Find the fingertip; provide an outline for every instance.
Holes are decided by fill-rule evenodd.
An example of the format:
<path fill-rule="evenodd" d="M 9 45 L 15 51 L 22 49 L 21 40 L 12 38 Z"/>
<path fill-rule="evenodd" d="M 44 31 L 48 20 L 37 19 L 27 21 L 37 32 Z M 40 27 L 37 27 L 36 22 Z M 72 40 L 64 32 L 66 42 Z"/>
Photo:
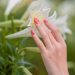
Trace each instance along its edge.
<path fill-rule="evenodd" d="M 56 31 L 57 28 L 54 24 L 50 23 L 49 23 L 47 19 L 44 19 L 43 21 L 48 28 L 54 30 L 55 29 Z"/>
<path fill-rule="evenodd" d="M 31 35 L 34 36 L 35 34 L 35 33 L 32 29 L 31 31 Z"/>
<path fill-rule="evenodd" d="M 34 22 L 36 25 L 40 25 L 40 22 L 38 18 L 36 17 L 34 18 Z"/>
<path fill-rule="evenodd" d="M 48 23 L 47 19 L 44 19 L 43 21 L 46 25 Z"/>

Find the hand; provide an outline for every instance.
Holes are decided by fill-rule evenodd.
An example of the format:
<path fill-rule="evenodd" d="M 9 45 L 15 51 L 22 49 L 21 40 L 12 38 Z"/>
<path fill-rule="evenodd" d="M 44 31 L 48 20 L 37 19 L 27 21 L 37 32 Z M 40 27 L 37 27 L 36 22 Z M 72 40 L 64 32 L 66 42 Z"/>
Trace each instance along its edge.
<path fill-rule="evenodd" d="M 45 23 L 43 25 L 38 19 L 38 18 L 35 18 L 34 21 L 35 24 L 37 29 L 38 29 L 39 32 L 43 40 L 43 43 L 32 29 L 31 32 L 33 38 L 40 50 L 41 55 L 47 71 L 48 73 L 48 75 L 68 75 L 67 59 L 67 49 L 66 44 L 60 32 L 57 28 L 57 27 L 49 23 L 48 22 L 46 19 L 42 21 Z"/>

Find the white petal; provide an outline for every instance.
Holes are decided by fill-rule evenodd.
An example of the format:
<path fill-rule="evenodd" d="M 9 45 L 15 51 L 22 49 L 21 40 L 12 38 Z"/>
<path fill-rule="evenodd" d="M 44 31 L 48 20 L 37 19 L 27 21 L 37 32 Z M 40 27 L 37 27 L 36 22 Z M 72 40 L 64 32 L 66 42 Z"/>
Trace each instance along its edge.
<path fill-rule="evenodd" d="M 67 22 L 68 16 L 64 16 L 59 18 L 58 17 L 57 22 L 61 23 L 59 22 L 63 23 L 62 24 Z"/>
<path fill-rule="evenodd" d="M 20 0 L 9 0 L 9 2 L 5 12 L 5 15 L 8 15 L 15 6 L 17 4 L 22 1 Z"/>
<path fill-rule="evenodd" d="M 32 2 L 28 8 L 26 12 L 25 10 L 24 16 L 23 14 L 22 19 L 26 19 L 26 17 L 28 17 L 31 12 L 34 11 L 40 11 L 38 10 L 42 11 L 43 8 L 49 8 L 49 4 L 50 5 L 46 0 L 36 0 Z"/>
<path fill-rule="evenodd" d="M 40 4 L 38 0 L 34 1 L 33 0 L 27 9 L 27 12 L 26 10 L 22 17 L 22 19 L 26 19 L 32 11 L 38 10 L 40 5 Z"/>
<path fill-rule="evenodd" d="M 30 37 L 31 36 L 30 32 L 31 28 L 29 28 L 31 27 L 27 28 L 21 31 L 17 32 L 13 34 L 7 35 L 6 38 L 10 39 L 22 37 Z"/>
<path fill-rule="evenodd" d="M 20 27 L 30 27 L 32 22 L 32 19 L 30 17 L 29 20 L 25 21 Z"/>
<path fill-rule="evenodd" d="M 40 4 L 39 9 L 42 10 L 44 8 L 49 8 L 50 6 L 49 2 L 50 3 L 48 0 L 40 0 L 39 2 Z"/>
<path fill-rule="evenodd" d="M 42 10 L 42 11 L 46 18 L 47 17 L 48 17 L 51 9 L 50 8 L 46 8 Z"/>
<path fill-rule="evenodd" d="M 72 34 L 71 30 L 67 27 L 67 28 L 64 29 L 64 32 L 68 34 Z"/>
<path fill-rule="evenodd" d="M 56 19 L 57 15 L 56 11 L 55 10 L 52 16 L 50 16 L 50 19 Z"/>
<path fill-rule="evenodd" d="M 29 24 L 26 26 L 31 26 L 32 20 L 33 19 L 29 18 Z"/>

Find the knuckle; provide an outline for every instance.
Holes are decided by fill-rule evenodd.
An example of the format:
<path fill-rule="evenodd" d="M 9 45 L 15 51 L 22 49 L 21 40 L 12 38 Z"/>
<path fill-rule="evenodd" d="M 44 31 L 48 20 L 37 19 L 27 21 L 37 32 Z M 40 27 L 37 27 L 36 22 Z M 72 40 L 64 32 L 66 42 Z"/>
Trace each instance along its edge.
<path fill-rule="evenodd" d="M 57 46 L 57 50 L 60 51 L 63 49 L 63 50 L 67 49 L 66 43 L 65 45 L 61 45 Z"/>

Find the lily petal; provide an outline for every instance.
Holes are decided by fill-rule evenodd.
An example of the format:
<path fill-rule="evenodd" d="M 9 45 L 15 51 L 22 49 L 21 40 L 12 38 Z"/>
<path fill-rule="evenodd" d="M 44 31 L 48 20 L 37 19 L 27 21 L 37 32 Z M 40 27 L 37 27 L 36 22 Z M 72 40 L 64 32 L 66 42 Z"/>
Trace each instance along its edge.
<path fill-rule="evenodd" d="M 10 39 L 22 37 L 31 37 L 31 32 L 30 34 L 31 27 L 30 27 L 28 28 L 27 28 L 21 31 L 17 32 L 13 34 L 7 35 L 6 38 Z"/>
<path fill-rule="evenodd" d="M 61 23 L 59 22 L 63 23 L 66 23 L 68 19 L 68 16 L 62 16 L 64 17 L 59 17 L 57 20 L 57 22 Z"/>
<path fill-rule="evenodd" d="M 28 17 L 32 11 L 38 11 L 41 10 L 42 11 L 43 10 L 43 6 L 44 8 L 50 8 L 50 5 L 49 2 L 46 1 L 46 0 L 35 0 L 30 5 L 28 8 L 27 11 L 25 11 L 24 15 L 22 16 L 22 19 L 26 19 Z M 47 13 L 47 14 L 49 14 Z M 44 6 L 45 6 L 45 7 Z"/>
<path fill-rule="evenodd" d="M 9 2 L 5 12 L 5 15 L 8 15 L 15 6 L 20 2 L 22 1 L 20 0 L 9 0 Z"/>
<path fill-rule="evenodd" d="M 56 19 L 57 15 L 55 10 L 52 16 L 49 17 L 52 19 Z"/>
<path fill-rule="evenodd" d="M 47 17 L 48 17 L 51 9 L 49 8 L 45 8 L 47 9 L 43 9 L 42 11 L 46 18 Z"/>

